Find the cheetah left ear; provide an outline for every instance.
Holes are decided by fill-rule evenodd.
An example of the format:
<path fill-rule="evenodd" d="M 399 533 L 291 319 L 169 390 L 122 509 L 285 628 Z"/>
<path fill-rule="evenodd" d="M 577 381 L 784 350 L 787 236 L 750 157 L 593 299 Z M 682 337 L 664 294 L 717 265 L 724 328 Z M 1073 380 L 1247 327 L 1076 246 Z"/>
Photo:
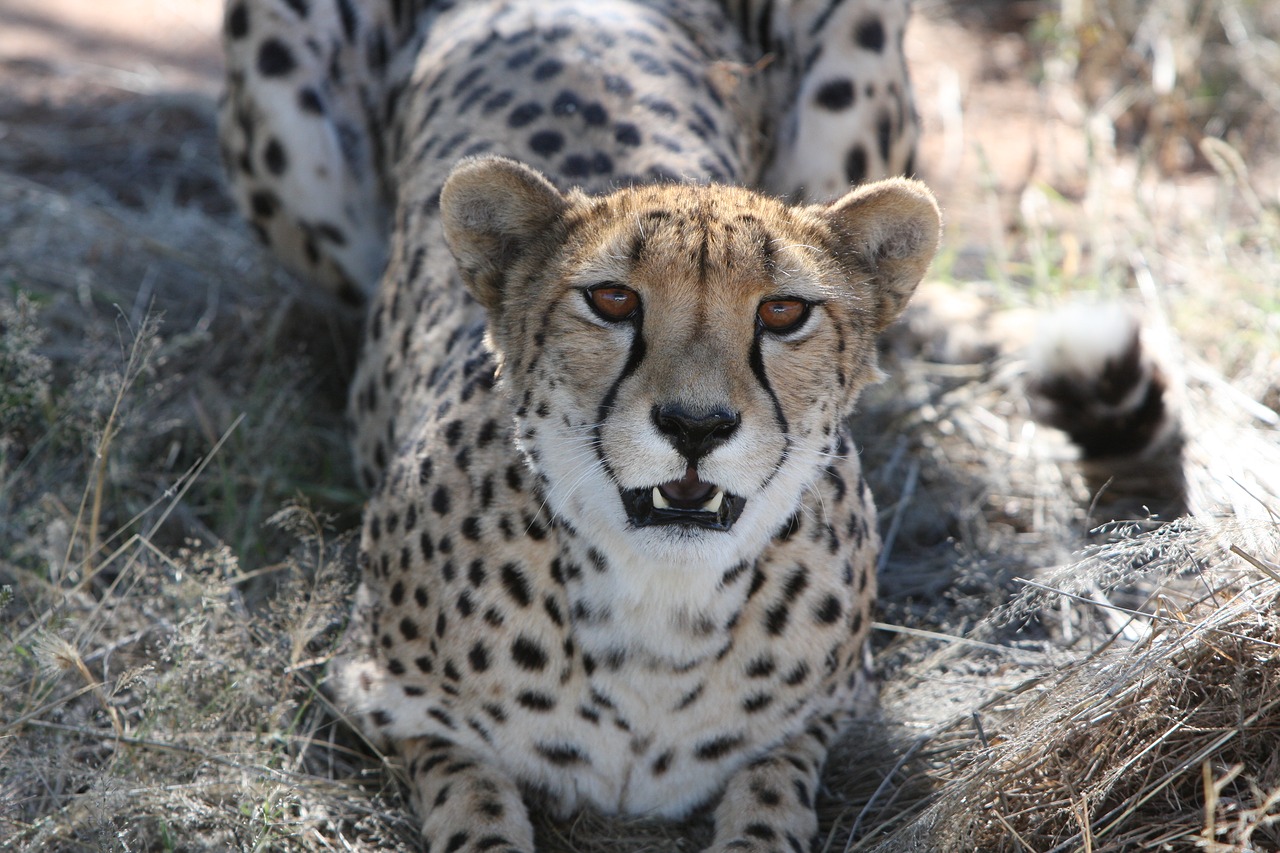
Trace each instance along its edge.
<path fill-rule="evenodd" d="M 902 312 L 933 258 L 940 240 L 941 216 L 934 196 L 923 183 L 911 179 L 895 178 L 857 187 L 821 211 L 837 236 L 841 262 L 855 267 L 860 275 L 870 274 L 879 300 L 876 331 L 883 330 Z"/>
<path fill-rule="evenodd" d="M 554 244 L 560 218 L 569 205 L 568 200 L 538 172 L 516 161 L 495 156 L 464 159 L 452 171 L 441 191 L 440 203 L 445 237 L 465 282 L 477 300 L 492 314 L 500 314 L 506 284 L 513 274 L 540 254 L 536 247 Z"/>

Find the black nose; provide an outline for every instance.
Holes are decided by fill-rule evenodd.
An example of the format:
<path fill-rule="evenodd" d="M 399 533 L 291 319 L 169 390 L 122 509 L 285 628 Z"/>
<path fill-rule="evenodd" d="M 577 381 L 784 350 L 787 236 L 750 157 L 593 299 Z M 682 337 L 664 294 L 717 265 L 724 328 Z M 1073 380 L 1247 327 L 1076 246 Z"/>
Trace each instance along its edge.
<path fill-rule="evenodd" d="M 703 414 L 694 414 L 678 404 L 669 404 L 653 408 L 653 419 L 659 431 L 668 436 L 677 450 L 693 464 L 731 437 L 738 427 L 741 419 L 738 413 L 719 408 Z"/>

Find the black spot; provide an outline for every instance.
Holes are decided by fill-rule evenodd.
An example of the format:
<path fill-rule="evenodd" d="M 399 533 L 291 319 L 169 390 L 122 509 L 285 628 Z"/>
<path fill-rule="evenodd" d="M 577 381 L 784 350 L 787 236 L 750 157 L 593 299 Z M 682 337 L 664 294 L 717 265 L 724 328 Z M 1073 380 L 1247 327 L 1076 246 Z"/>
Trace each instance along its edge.
<path fill-rule="evenodd" d="M 677 109 L 668 101 L 651 96 L 646 96 L 640 99 L 640 103 L 653 113 L 661 118 L 668 119 L 674 119 L 678 114 Z"/>
<path fill-rule="evenodd" d="M 526 690 L 518 694 L 516 698 L 517 703 L 526 709 L 538 712 L 548 712 L 555 708 L 556 702 L 554 697 L 546 693 Z"/>
<path fill-rule="evenodd" d="M 851 82 L 847 79 L 838 79 L 829 81 L 820 86 L 815 96 L 815 103 L 819 106 L 833 111 L 846 109 L 854 103 L 855 91 Z"/>
<path fill-rule="evenodd" d="M 745 674 L 750 678 L 763 678 L 769 676 L 775 671 L 776 665 L 774 659 L 770 656 L 766 655 L 755 659 L 748 664 L 745 670 Z"/>
<path fill-rule="evenodd" d="M 452 98 L 458 98 L 474 85 L 475 83 L 486 71 L 483 65 L 474 67 L 462 75 L 454 85 L 451 95 Z"/>
<path fill-rule="evenodd" d="M 229 37 L 235 39 L 243 38 L 248 33 L 248 13 L 245 4 L 241 2 L 234 5 L 229 11 L 226 20 L 226 32 Z"/>
<path fill-rule="evenodd" d="M 654 776 L 662 776 L 669 768 L 674 755 L 672 750 L 667 750 L 658 756 L 653 762 L 651 766 L 651 771 Z"/>
<path fill-rule="evenodd" d="M 513 563 L 507 563 L 502 566 L 500 573 L 503 584 L 508 593 L 517 604 L 522 607 L 528 607 L 532 600 L 529 584 L 517 564 Z"/>
<path fill-rule="evenodd" d="M 555 98 L 552 103 L 552 114 L 559 117 L 571 116 L 577 113 L 581 110 L 582 106 L 580 99 L 572 92 L 568 90 L 562 90 Z"/>
<path fill-rule="evenodd" d="M 356 13 L 354 8 L 351 4 L 350 0 L 337 0 L 337 4 L 344 32 L 349 43 L 354 40 L 356 26 Z"/>
<path fill-rule="evenodd" d="M 606 153 L 602 151 L 596 151 L 591 158 L 591 168 L 594 173 L 604 175 L 611 174 L 614 168 L 612 158 Z"/>
<path fill-rule="evenodd" d="M 481 537 L 481 533 L 480 524 L 478 518 L 474 516 L 469 516 L 463 520 L 461 527 L 461 531 L 464 537 L 471 541 L 479 541 Z"/>
<path fill-rule="evenodd" d="M 765 841 L 774 841 L 777 837 L 777 832 L 771 827 L 765 824 L 757 822 L 747 825 L 743 830 L 745 835 Z"/>
<path fill-rule="evenodd" d="M 274 194 L 268 191 L 255 191 L 250 198 L 250 202 L 254 215 L 264 219 L 272 217 L 279 207 L 279 200 Z"/>
<path fill-rule="evenodd" d="M 514 93 L 509 90 L 505 90 L 499 92 L 488 99 L 482 106 L 482 111 L 485 115 L 489 115 L 509 105 L 514 98 Z"/>
<path fill-rule="evenodd" d="M 287 46 L 277 39 L 269 38 L 263 42 L 259 49 L 257 61 L 258 70 L 264 76 L 270 77 L 287 75 L 295 68 L 296 63 L 292 53 Z"/>
<path fill-rule="evenodd" d="M 743 700 L 742 706 L 744 711 L 749 714 L 758 712 L 769 706 L 774 701 L 774 695 L 767 693 L 761 692 L 752 695 Z"/>
<path fill-rule="evenodd" d="M 808 585 L 808 571 L 802 566 L 798 566 L 788 577 L 784 585 L 783 594 L 784 601 L 788 603 L 793 602 L 796 598 Z"/>
<path fill-rule="evenodd" d="M 845 158 L 845 174 L 848 181 L 855 184 L 863 182 L 866 178 L 867 172 L 867 156 L 866 151 L 860 143 L 850 149 Z"/>
<path fill-rule="evenodd" d="M 444 849 L 444 853 L 456 853 L 459 849 L 465 845 L 469 837 L 468 832 L 457 832 L 450 837 Z"/>
<path fill-rule="evenodd" d="M 618 123 L 615 128 L 615 140 L 620 144 L 633 147 L 640 145 L 642 140 L 639 129 L 633 124 L 629 123 Z"/>
<path fill-rule="evenodd" d="M 564 66 L 563 62 L 555 58 L 550 58 L 541 62 L 534 68 L 532 76 L 536 82 L 544 82 L 556 76 L 563 70 Z"/>
<path fill-rule="evenodd" d="M 780 603 L 769 610 L 766 615 L 766 628 L 768 633 L 772 636 L 776 636 L 780 634 L 785 630 L 789 617 L 789 606 L 785 603 Z"/>
<path fill-rule="evenodd" d="M 463 424 L 461 420 L 457 419 L 452 419 L 446 426 L 444 433 L 445 438 L 448 445 L 451 449 L 456 447 L 462 436 L 463 430 Z"/>
<path fill-rule="evenodd" d="M 605 87 L 609 93 L 623 97 L 629 97 L 635 92 L 630 83 L 623 76 L 612 74 L 607 74 L 603 79 Z"/>
<path fill-rule="evenodd" d="M 808 676 L 810 671 L 807 663 L 801 662 L 794 667 L 783 679 L 783 683 L 792 687 L 797 686 L 804 681 Z"/>
<path fill-rule="evenodd" d="M 555 625 L 560 626 L 564 626 L 564 618 L 563 613 L 557 600 L 548 594 L 544 599 L 543 604 L 545 612 Z"/>
<path fill-rule="evenodd" d="M 756 796 L 759 803 L 767 807 L 773 807 L 778 806 L 781 802 L 781 794 L 775 789 L 767 787 L 761 786 L 757 783 L 753 783 L 752 789 Z"/>
<path fill-rule="evenodd" d="M 550 156 L 557 153 L 564 147 L 564 137 L 560 132 L 553 130 L 541 130 L 531 136 L 529 142 L 530 148 L 536 153 L 543 156 Z"/>
<path fill-rule="evenodd" d="M 700 698 L 705 688 L 705 682 L 699 684 L 684 695 L 677 703 L 675 710 L 682 711 L 689 707 Z"/>
<path fill-rule="evenodd" d="M 398 606 L 404 601 L 405 589 L 403 582 L 397 581 L 393 586 L 390 595 L 390 599 L 393 605 Z"/>
<path fill-rule="evenodd" d="M 540 743 L 535 745 L 535 749 L 544 759 L 557 766 L 567 766 L 577 764 L 585 764 L 589 763 L 585 754 L 578 748 L 569 744 L 544 744 Z"/>
<path fill-rule="evenodd" d="M 860 47 L 877 53 L 882 52 L 885 45 L 886 36 L 882 21 L 877 17 L 868 17 L 859 22 L 855 28 L 854 37 L 855 41 Z"/>
<path fill-rule="evenodd" d="M 535 120 L 543 114 L 544 108 L 536 102 L 526 102 L 515 107 L 508 115 L 507 122 L 510 128 L 518 128 L 526 126 Z"/>
<path fill-rule="evenodd" d="M 305 112 L 317 115 L 324 115 L 324 105 L 317 91 L 309 87 L 303 89 L 299 92 L 298 99 L 299 107 Z"/>
<path fill-rule="evenodd" d="M 402 619 L 399 625 L 400 632 L 405 639 L 411 641 L 416 639 L 419 635 L 419 630 L 417 624 L 407 617 Z"/>
<path fill-rule="evenodd" d="M 817 621 L 824 624 L 833 624 L 840 618 L 843 612 L 843 608 L 838 599 L 833 595 L 829 595 L 814 609 L 814 616 Z"/>
<path fill-rule="evenodd" d="M 878 117 L 876 126 L 878 146 L 882 161 L 887 163 L 891 154 L 892 134 L 892 119 L 887 111 L 881 111 Z"/>
<path fill-rule="evenodd" d="M 513 642 L 511 649 L 512 659 L 522 668 L 529 671 L 541 671 L 546 668 L 548 661 L 547 652 L 536 642 L 522 635 Z"/>
<path fill-rule="evenodd" d="M 476 672 L 482 672 L 488 669 L 490 665 L 490 660 L 487 648 L 481 643 L 477 642 L 472 648 L 468 654 L 468 658 L 472 668 Z"/>
<path fill-rule="evenodd" d="M 695 756 L 701 761 L 713 761 L 722 758 L 741 746 L 744 741 L 743 735 L 726 734 L 705 742 L 695 748 Z"/>
<path fill-rule="evenodd" d="M 592 170 L 591 164 L 588 158 L 579 154 L 574 154 L 565 158 L 561 166 L 561 171 L 566 177 L 575 178 L 579 178 L 589 176 Z"/>
<path fill-rule="evenodd" d="M 438 486 L 433 494 L 432 501 L 432 509 L 439 515 L 443 516 L 449 513 L 450 505 L 450 498 L 447 489 L 443 486 Z"/>
<path fill-rule="evenodd" d="M 286 2 L 295 12 L 298 16 L 304 19 L 308 17 L 309 11 L 308 0 L 286 0 Z"/>
<path fill-rule="evenodd" d="M 601 127 L 608 123 L 608 113 L 602 105 L 593 101 L 582 108 L 582 117 L 587 125 L 593 127 Z"/>
<path fill-rule="evenodd" d="M 536 59 L 541 50 L 536 46 L 531 46 L 520 50 L 510 55 L 505 62 L 507 69 L 512 70 L 517 70 L 526 66 L 535 59 Z"/>
<path fill-rule="evenodd" d="M 633 52 L 629 55 L 632 60 L 643 73 L 653 76 L 659 77 L 668 75 L 670 71 L 664 63 L 647 53 L 638 50 Z"/>

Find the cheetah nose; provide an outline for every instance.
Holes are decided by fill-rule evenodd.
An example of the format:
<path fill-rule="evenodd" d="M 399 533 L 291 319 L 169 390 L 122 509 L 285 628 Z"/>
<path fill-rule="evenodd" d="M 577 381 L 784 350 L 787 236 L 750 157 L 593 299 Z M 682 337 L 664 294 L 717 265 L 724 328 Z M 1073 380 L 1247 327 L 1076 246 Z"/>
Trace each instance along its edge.
<path fill-rule="evenodd" d="M 703 414 L 694 414 L 678 404 L 666 404 L 653 408 L 653 420 L 659 431 L 669 438 L 677 450 L 693 465 L 701 458 L 729 439 L 737 429 L 741 421 L 740 414 L 723 409 L 715 409 Z"/>

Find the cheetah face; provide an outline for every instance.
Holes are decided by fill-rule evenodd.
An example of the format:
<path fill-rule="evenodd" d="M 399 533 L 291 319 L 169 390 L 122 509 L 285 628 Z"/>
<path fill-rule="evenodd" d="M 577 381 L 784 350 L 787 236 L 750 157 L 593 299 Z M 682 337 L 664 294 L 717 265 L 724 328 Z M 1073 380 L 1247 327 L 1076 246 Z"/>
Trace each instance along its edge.
<path fill-rule="evenodd" d="M 932 257 L 939 230 L 937 207 L 923 186 L 903 180 L 873 185 L 830 205 L 798 208 L 734 187 L 658 186 L 624 190 L 601 199 L 559 192 L 533 171 L 507 160 L 488 158 L 459 165 L 441 195 L 445 230 L 463 277 L 490 315 L 490 337 L 515 402 L 520 444 L 531 464 L 543 476 L 547 502 L 557 515 L 613 554 L 631 553 L 639 561 L 723 567 L 755 555 L 789 519 L 834 450 L 839 428 L 863 386 L 876 377 L 874 336 L 899 313 Z"/>

